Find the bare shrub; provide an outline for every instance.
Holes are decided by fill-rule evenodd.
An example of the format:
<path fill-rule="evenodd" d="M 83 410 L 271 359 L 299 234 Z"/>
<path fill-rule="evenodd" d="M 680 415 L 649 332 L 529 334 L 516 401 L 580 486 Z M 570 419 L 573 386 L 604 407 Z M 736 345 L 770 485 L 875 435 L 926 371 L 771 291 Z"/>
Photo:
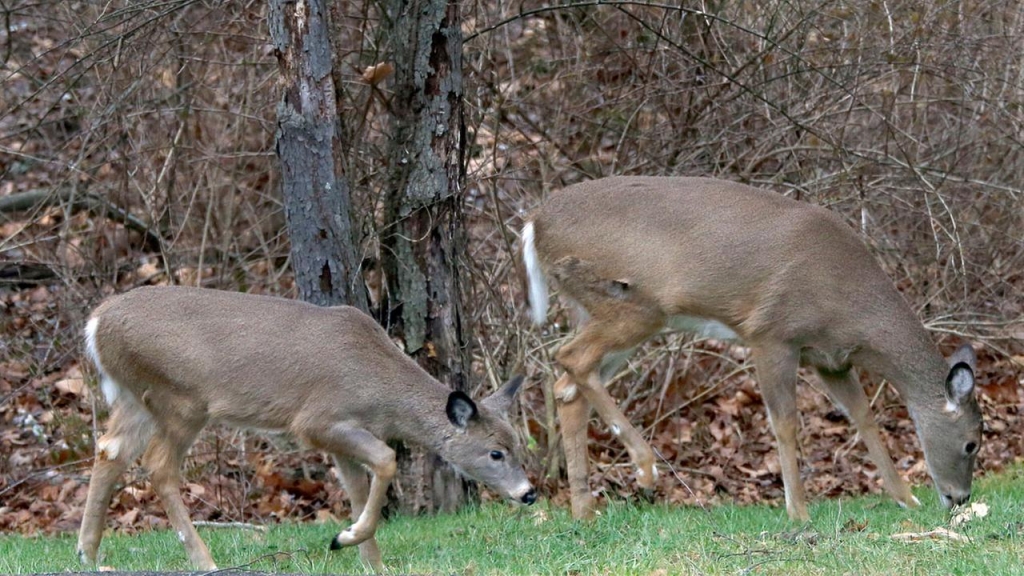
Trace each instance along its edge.
<path fill-rule="evenodd" d="M 551 352 L 568 336 L 566 312 L 556 308 L 546 329 L 535 330 L 526 321 L 517 243 L 521 217 L 551 191 L 571 182 L 613 174 L 709 175 L 751 183 L 832 208 L 857 228 L 945 349 L 964 338 L 982 342 L 982 396 L 991 428 L 979 463 L 994 471 L 1020 453 L 1021 357 L 1024 352 L 1024 201 L 1019 185 L 1022 173 L 1024 16 L 1014 4 L 986 0 L 943 4 L 920 0 L 868 3 L 840 2 L 685 3 L 682 7 L 631 1 L 568 4 L 470 2 L 464 8 L 468 183 L 464 194 L 469 229 L 474 368 L 480 387 L 493 387 L 520 366 L 539 384 L 526 392 L 522 429 L 538 475 L 558 469 L 552 404 L 542 391 L 555 380 Z M 78 363 L 78 334 L 87 311 L 105 295 L 141 284 L 167 282 L 294 296 L 273 149 L 277 80 L 262 3 L 175 2 L 9 2 L 0 19 L 0 203 L 34 190 L 49 198 L 28 210 L 0 211 L 0 419 L 18 441 L 0 467 L 0 489 L 16 517 L 45 486 L 66 486 L 68 506 L 38 522 L 45 529 L 74 529 L 81 499 L 74 494 L 91 453 L 93 399 L 54 390 Z M 769 429 L 740 349 L 673 336 L 644 347 L 611 386 L 633 419 L 642 425 L 673 474 L 664 475 L 660 491 L 671 501 L 694 502 L 726 497 L 752 501 L 781 496 Z M 266 450 L 273 440 L 235 433 L 205 436 L 193 453 L 189 497 L 199 517 L 230 519 L 312 516 L 324 502 L 337 517 L 344 512 L 325 462 L 293 451 Z M 337 85 L 346 151 L 341 163 L 351 186 L 363 258 L 378 256 L 376 235 L 386 190 L 389 84 L 372 72 L 386 54 L 377 4 L 338 2 L 333 13 Z M 876 490 L 858 448 L 820 394 L 803 387 L 803 457 L 816 473 L 807 486 L 813 495 Z M 871 390 L 894 452 L 916 483 L 926 477 L 908 418 L 891 391 L 875 382 Z M 634 485 L 620 447 L 606 431 L 594 429 L 595 477 L 609 494 L 629 494 Z M 121 513 L 153 502 L 145 487 L 120 501 Z M 0 518 L 0 530 L 16 523 Z"/>

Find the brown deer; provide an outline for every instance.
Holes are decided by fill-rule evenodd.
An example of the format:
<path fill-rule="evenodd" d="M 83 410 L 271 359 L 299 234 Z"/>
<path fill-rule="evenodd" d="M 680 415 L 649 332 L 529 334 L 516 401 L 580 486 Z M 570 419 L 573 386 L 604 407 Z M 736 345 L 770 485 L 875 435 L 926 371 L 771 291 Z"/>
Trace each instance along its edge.
<path fill-rule="evenodd" d="M 115 482 L 140 454 L 171 522 L 195 567 L 206 571 L 217 567 L 191 522 L 179 490 L 181 462 L 202 428 L 210 423 L 270 431 L 287 431 L 309 446 L 331 453 L 351 501 L 353 524 L 331 540 L 331 549 L 358 544 L 362 561 L 378 571 L 384 569 L 374 536 L 387 488 L 396 471 L 395 453 L 385 441 L 400 440 L 429 448 L 464 473 L 512 500 L 532 505 L 537 496 L 514 453 L 516 436 L 506 416 L 523 378 L 516 377 L 478 405 L 462 392 L 449 390 L 404 354 L 372 318 L 349 306 L 322 308 L 293 300 L 213 290 L 177 287 L 146 287 L 111 298 L 95 309 L 85 329 L 85 349 L 99 372 L 102 393 L 112 409 L 107 432 L 97 442 L 97 453 L 78 541 L 78 552 L 84 562 L 95 563 Z"/>
<path fill-rule="evenodd" d="M 716 338 L 741 340 L 749 347 L 779 451 L 787 512 L 793 520 L 809 519 L 798 465 L 796 387 L 798 366 L 813 366 L 830 397 L 854 423 L 889 493 L 904 507 L 919 504 L 891 461 L 853 367 L 858 366 L 892 382 L 906 403 L 914 421 L 935 486 L 946 508 L 969 500 L 974 463 L 981 441 L 982 417 L 974 393 L 975 356 L 970 346 L 963 346 L 946 362 L 915 315 L 851 228 L 829 210 L 746 185 L 704 178 L 662 177 L 614 177 L 573 185 L 555 193 L 529 217 L 522 234 L 533 320 L 540 325 L 546 318 L 548 298 L 544 272 L 555 278 L 562 294 L 579 305 L 585 317 L 576 336 L 555 357 L 568 373 L 555 383 L 574 517 L 590 515 L 593 504 L 587 485 L 586 429 L 591 405 L 614 434 L 620 436 L 637 469 L 637 482 L 648 489 L 656 480 L 655 455 L 606 390 L 603 383 L 621 367 L 633 349 L 662 329 L 689 331 Z"/>

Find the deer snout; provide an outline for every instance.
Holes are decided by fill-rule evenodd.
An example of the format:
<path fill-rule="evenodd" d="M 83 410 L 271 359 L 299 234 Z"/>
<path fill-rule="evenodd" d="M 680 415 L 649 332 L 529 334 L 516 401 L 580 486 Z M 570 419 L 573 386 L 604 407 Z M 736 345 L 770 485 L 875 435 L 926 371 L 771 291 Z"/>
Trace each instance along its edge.
<path fill-rule="evenodd" d="M 964 504 L 969 501 L 971 494 L 969 491 L 961 491 L 957 492 L 956 491 L 948 493 L 942 494 L 943 503 L 947 509 L 954 506 L 958 506 Z"/>
<path fill-rule="evenodd" d="M 527 505 L 531 505 L 535 503 L 537 499 L 537 492 L 535 488 L 531 487 L 520 499 L 520 502 Z"/>
<path fill-rule="evenodd" d="M 537 501 L 538 497 L 537 490 L 528 481 L 524 481 L 515 489 L 509 490 L 506 494 L 506 498 L 515 503 L 520 504 L 531 505 Z"/>

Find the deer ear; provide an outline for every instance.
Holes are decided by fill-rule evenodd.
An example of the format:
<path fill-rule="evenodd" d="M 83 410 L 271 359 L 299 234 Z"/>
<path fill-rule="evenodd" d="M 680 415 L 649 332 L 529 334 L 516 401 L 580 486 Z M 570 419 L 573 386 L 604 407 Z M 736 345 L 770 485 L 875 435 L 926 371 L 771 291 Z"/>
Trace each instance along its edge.
<path fill-rule="evenodd" d="M 467 427 L 469 422 L 477 418 L 478 414 L 478 410 L 476 405 L 469 396 L 460 391 L 454 391 L 449 394 L 446 409 L 447 415 L 452 424 L 459 428 L 463 429 Z"/>
<path fill-rule="evenodd" d="M 517 375 L 513 377 L 500 388 L 481 402 L 488 410 L 502 417 L 506 417 L 517 394 L 524 380 L 524 376 Z"/>
<path fill-rule="evenodd" d="M 945 384 L 947 400 L 958 407 L 973 394 L 975 382 L 974 372 L 971 366 L 965 362 L 958 362 L 951 367 Z"/>
<path fill-rule="evenodd" d="M 606 282 L 606 290 L 609 295 L 615 298 L 622 299 L 626 298 L 631 286 L 631 283 L 629 279 L 619 279 Z"/>
<path fill-rule="evenodd" d="M 949 357 L 948 362 L 951 367 L 961 363 L 967 364 L 972 371 L 976 371 L 976 356 L 972 347 L 970 344 L 965 344 L 961 346 Z"/>

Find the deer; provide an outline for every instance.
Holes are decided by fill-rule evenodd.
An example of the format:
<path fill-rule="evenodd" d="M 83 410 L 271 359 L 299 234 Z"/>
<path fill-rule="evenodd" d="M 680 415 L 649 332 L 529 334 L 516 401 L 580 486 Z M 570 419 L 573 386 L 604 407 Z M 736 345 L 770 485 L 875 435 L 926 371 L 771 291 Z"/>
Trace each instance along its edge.
<path fill-rule="evenodd" d="M 635 468 L 637 485 L 649 492 L 657 478 L 654 452 L 617 406 L 604 384 L 626 364 L 633 350 L 658 332 L 684 332 L 746 345 L 776 441 L 788 516 L 794 521 L 810 520 L 798 462 L 796 389 L 799 366 L 812 367 L 827 394 L 854 425 L 889 494 L 904 508 L 921 504 L 896 469 L 878 429 L 857 371 L 862 369 L 891 383 L 908 407 L 939 499 L 946 509 L 966 502 L 971 495 L 972 473 L 981 442 L 982 416 L 974 391 L 976 355 L 967 343 L 945 360 L 916 315 L 851 227 L 831 210 L 766 190 L 712 178 L 619 176 L 577 183 L 555 192 L 526 217 L 521 236 L 531 318 L 536 325 L 545 324 L 549 302 L 547 276 L 580 312 L 577 333 L 554 356 L 565 372 L 554 385 L 573 517 L 586 518 L 594 513 L 594 501 L 588 486 L 586 441 L 591 408 L 624 445 Z"/>
<path fill-rule="evenodd" d="M 331 455 L 351 503 L 352 524 L 330 541 L 330 549 L 358 545 L 361 561 L 379 573 L 384 567 L 375 536 L 387 490 L 396 472 L 396 455 L 386 442 L 397 440 L 425 447 L 451 464 L 458 472 L 479 481 L 510 500 L 529 505 L 538 497 L 516 455 L 516 435 L 507 415 L 524 378 L 517 375 L 479 403 L 434 379 L 392 341 L 382 327 L 368 315 L 350 306 L 323 307 L 284 298 L 198 288 L 158 286 L 138 288 L 107 299 L 93 311 L 85 326 L 85 350 L 98 372 L 101 392 L 111 409 L 107 430 L 99 439 L 76 549 L 83 563 L 95 564 L 115 482 L 139 456 L 192 565 L 201 570 L 217 569 L 209 551 L 192 524 L 180 493 L 181 464 L 203 427 L 216 422 L 230 427 L 289 433 L 305 445 Z"/>

